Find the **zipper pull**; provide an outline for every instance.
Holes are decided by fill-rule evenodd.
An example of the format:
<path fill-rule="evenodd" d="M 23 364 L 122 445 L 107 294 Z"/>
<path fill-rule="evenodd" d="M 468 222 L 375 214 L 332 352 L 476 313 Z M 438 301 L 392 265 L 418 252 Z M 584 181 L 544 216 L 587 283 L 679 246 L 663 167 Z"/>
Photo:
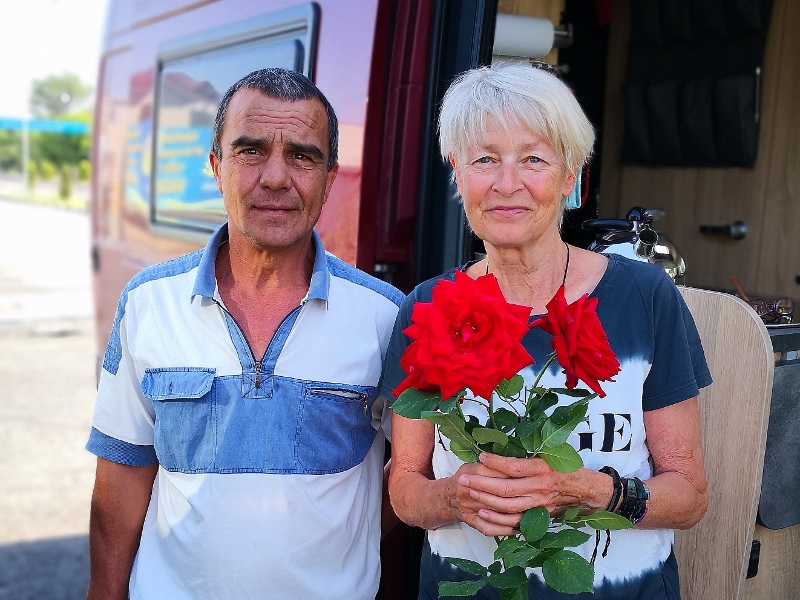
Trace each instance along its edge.
<path fill-rule="evenodd" d="M 368 407 L 368 400 L 366 399 L 364 399 L 363 404 L 363 411 L 365 416 L 367 415 Z"/>
<path fill-rule="evenodd" d="M 256 362 L 255 360 L 255 386 L 257 389 L 260 388 L 260 379 L 261 361 L 257 360 Z"/>

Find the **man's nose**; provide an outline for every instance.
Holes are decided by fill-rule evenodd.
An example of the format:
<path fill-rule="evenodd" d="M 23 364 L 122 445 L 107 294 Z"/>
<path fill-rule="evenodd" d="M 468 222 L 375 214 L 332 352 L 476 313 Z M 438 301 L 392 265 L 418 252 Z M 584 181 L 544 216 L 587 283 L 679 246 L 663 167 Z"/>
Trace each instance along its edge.
<path fill-rule="evenodd" d="M 273 152 L 264 161 L 260 179 L 260 186 L 273 190 L 284 189 L 290 187 L 289 169 L 285 157 L 279 152 Z"/>

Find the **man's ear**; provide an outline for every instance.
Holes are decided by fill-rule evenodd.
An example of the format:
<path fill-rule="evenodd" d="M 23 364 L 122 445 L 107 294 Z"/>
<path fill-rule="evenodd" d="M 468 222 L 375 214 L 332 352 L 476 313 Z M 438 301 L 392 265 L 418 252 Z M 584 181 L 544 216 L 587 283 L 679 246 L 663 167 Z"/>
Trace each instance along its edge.
<path fill-rule="evenodd" d="M 327 177 L 324 196 L 323 200 L 323 204 L 326 204 L 330 190 L 335 180 L 338 173 L 339 167 L 338 161 L 333 166 L 327 173 L 326 177 Z"/>
<path fill-rule="evenodd" d="M 213 175 L 217 184 L 217 187 L 221 195 L 223 193 L 221 180 L 220 173 L 220 160 L 216 156 L 212 150 L 209 154 L 209 160 L 211 167 Z"/>

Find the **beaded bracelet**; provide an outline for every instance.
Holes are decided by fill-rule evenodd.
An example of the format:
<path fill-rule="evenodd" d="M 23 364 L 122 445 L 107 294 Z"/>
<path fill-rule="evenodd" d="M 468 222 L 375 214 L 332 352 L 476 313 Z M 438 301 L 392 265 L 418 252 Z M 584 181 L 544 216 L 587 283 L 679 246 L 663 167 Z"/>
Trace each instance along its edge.
<path fill-rule="evenodd" d="M 632 478 L 622 478 L 623 494 L 623 501 L 618 512 L 620 515 L 628 519 L 635 525 L 639 523 L 644 517 L 647 511 L 647 501 L 650 497 L 649 489 L 638 477 Z"/>

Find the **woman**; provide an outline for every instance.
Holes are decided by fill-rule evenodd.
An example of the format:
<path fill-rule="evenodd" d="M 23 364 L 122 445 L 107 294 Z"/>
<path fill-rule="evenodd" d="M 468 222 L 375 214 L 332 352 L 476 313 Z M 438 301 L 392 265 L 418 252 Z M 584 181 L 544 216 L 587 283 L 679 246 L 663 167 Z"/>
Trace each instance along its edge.
<path fill-rule="evenodd" d="M 572 507 L 617 510 L 635 522 L 635 529 L 613 532 L 606 556 L 595 560 L 595 599 L 679 599 L 676 561 L 672 552 L 673 528 L 690 528 L 706 513 L 706 483 L 701 451 L 697 393 L 711 382 L 694 323 L 675 286 L 658 267 L 612 255 L 607 257 L 564 244 L 558 233 L 565 205 L 595 140 L 591 125 L 567 87 L 552 74 L 523 64 L 471 70 L 455 80 L 444 99 L 440 119 L 440 143 L 443 156 L 450 162 L 469 225 L 486 246 L 486 257 L 463 268 L 473 278 L 492 272 L 508 302 L 531 307 L 531 317 L 545 313 L 545 306 L 563 284 L 568 303 L 588 293 L 599 300 L 597 312 L 622 369 L 614 381 L 601 384 L 607 396 L 591 401 L 586 422 L 579 425 L 569 441 L 580 453 L 585 466 L 572 474 L 555 473 L 541 458 L 517 459 L 481 453 L 479 463 L 463 464 L 439 442 L 431 422 L 392 415 L 393 457 L 389 487 L 393 508 L 404 522 L 429 530 L 422 560 L 420 598 L 437 598 L 437 581 L 467 579 L 443 557 L 467 558 L 488 566 L 496 545 L 492 536 L 511 536 L 525 509 L 544 505 L 555 516 Z M 398 361 L 410 341 L 404 334 L 414 301 L 428 302 L 437 279 L 455 277 L 452 271 L 416 287 L 401 309 L 387 356 L 383 393 L 387 398 L 405 376 Z M 551 350 L 549 335 L 537 327 L 527 334 L 522 343 L 537 363 L 522 372 L 528 386 Z M 645 482 L 650 498 L 637 486 L 637 510 L 622 508 L 616 475 Z M 546 586 L 535 571 L 528 576 L 530 598 L 567 598 Z M 564 374 L 554 365 L 543 377 L 542 385 L 564 387 Z M 588 559 L 596 547 L 593 539 L 575 550 Z M 478 596 L 497 599 L 497 590 L 486 587 Z"/>

